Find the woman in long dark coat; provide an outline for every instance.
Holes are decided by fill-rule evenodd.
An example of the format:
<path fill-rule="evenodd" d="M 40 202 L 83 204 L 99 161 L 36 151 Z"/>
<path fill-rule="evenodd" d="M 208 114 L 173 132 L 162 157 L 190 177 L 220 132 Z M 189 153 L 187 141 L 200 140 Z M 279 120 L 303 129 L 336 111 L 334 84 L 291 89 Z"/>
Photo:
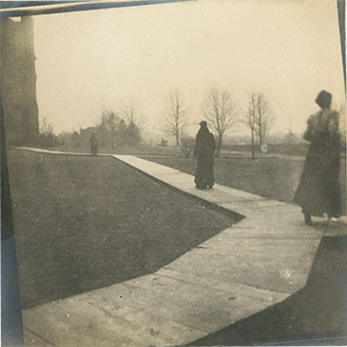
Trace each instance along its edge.
<path fill-rule="evenodd" d="M 304 139 L 310 142 L 299 185 L 293 200 L 300 205 L 304 214 L 306 224 L 312 225 L 311 216 L 321 216 L 325 213 L 332 217 L 339 217 L 341 214 L 341 197 L 339 181 L 340 157 L 341 143 L 340 145 L 339 123 L 339 113 L 330 109 L 332 99 L 332 95 L 325 91 L 321 91 L 316 100 L 321 109 L 318 113 L 310 117 L 307 122 L 307 128 L 304 134 Z"/>
<path fill-rule="evenodd" d="M 212 188 L 214 184 L 214 175 L 213 168 L 214 162 L 215 140 L 213 134 L 211 134 L 207 127 L 207 123 L 203 120 L 200 124 L 200 128 L 196 136 L 195 145 L 195 149 L 194 154 L 197 159 L 197 165 L 195 177 L 194 181 L 198 189 Z"/>

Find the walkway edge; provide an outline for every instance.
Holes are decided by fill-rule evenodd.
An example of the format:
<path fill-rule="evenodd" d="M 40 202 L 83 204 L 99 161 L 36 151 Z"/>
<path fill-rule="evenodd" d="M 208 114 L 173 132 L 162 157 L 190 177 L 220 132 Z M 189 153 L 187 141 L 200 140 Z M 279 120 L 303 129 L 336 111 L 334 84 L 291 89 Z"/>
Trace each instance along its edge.
<path fill-rule="evenodd" d="M 177 190 L 245 218 L 234 226 L 223 231 L 152 274 L 72 297 L 39 306 L 24 311 L 24 326 L 30 331 L 57 346 L 76 346 L 115 345 L 120 346 L 183 345 L 219 330 L 282 301 L 305 286 L 323 231 L 304 226 L 301 211 L 297 206 L 268 199 L 220 185 L 211 190 L 195 190 L 192 176 L 167 167 L 132 156 L 109 154 L 101 157 L 112 157 Z M 67 153 L 25 148 L 34 152 L 50 154 L 87 155 L 82 153 Z"/>

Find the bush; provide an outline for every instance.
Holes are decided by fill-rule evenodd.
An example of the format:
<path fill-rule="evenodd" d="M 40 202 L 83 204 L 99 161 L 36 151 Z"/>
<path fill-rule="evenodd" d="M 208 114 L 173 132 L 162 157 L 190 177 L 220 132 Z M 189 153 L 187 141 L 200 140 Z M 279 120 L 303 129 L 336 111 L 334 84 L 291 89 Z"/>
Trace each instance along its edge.
<path fill-rule="evenodd" d="M 181 153 L 187 158 L 189 158 L 193 153 L 195 145 L 195 141 L 193 137 L 184 137 L 182 138 L 181 139 Z"/>
<path fill-rule="evenodd" d="M 41 133 L 39 137 L 40 147 L 48 149 L 51 148 L 58 146 L 59 143 L 58 138 L 57 136 L 51 133 Z"/>

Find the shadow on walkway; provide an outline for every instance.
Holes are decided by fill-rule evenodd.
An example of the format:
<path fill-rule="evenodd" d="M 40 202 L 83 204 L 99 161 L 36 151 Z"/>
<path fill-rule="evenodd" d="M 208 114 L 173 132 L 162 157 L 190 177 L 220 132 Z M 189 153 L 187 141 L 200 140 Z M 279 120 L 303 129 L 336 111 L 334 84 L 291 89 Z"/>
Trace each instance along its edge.
<path fill-rule="evenodd" d="M 274 344 L 291 345 L 346 345 L 347 341 L 346 334 L 346 289 L 347 273 L 346 236 L 341 237 L 324 237 L 321 242 L 306 286 L 286 300 L 251 317 L 238 322 L 215 333 L 193 342 L 189 346 L 222 346 Z"/>

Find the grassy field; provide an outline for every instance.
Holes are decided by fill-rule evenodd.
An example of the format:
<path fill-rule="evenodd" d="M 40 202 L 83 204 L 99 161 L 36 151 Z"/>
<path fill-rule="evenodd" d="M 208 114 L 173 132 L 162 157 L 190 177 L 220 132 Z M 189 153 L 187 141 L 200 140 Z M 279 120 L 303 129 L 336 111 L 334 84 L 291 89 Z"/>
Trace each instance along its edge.
<path fill-rule="evenodd" d="M 254 160 L 246 158 L 221 158 L 215 160 L 215 179 L 217 183 L 272 199 L 281 201 L 292 202 L 299 181 L 303 166 L 304 160 L 293 160 L 286 158 L 270 158 L 259 158 Z M 194 175 L 196 166 L 196 161 L 191 158 L 156 158 L 148 157 L 147 159 L 176 169 Z M 344 210 L 346 213 L 346 162 L 344 158 L 341 167 L 341 185 L 344 196 L 343 198 Z"/>
<path fill-rule="evenodd" d="M 224 214 L 208 210 L 198 203 L 162 186 L 112 158 L 60 156 L 38 154 L 15 150 L 9 152 L 10 185 L 14 212 L 15 234 L 18 254 L 20 283 L 23 307 L 28 308 L 42 303 L 98 288 L 153 272 L 232 224 L 232 220 Z"/>
<path fill-rule="evenodd" d="M 215 179 L 217 183 L 273 199 L 284 201 L 291 201 L 293 197 L 301 173 L 303 162 L 274 158 L 261 158 L 253 160 L 251 159 L 236 158 L 232 159 L 220 158 L 222 159 L 216 159 L 214 168 L 215 174 Z M 149 158 L 147 159 L 161 164 L 175 168 L 187 173 L 194 175 L 197 162 L 193 159 L 179 158 Z"/>

